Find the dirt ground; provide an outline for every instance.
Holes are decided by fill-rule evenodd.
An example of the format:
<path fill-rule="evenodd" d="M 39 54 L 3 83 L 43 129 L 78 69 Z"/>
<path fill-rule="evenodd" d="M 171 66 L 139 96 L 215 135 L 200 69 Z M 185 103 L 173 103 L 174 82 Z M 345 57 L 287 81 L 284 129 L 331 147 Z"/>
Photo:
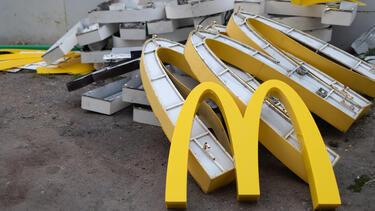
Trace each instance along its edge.
<path fill-rule="evenodd" d="M 94 85 L 71 93 L 66 91 L 65 83 L 73 79 L 73 76 L 39 76 L 32 73 L 0 73 L 0 210 L 165 210 L 164 197 L 167 159 L 170 146 L 160 127 L 148 126 L 132 122 L 132 108 L 127 108 L 112 116 L 107 116 L 85 111 L 80 108 L 80 97 L 82 93 L 94 87 Z M 375 210 L 375 168 L 375 111 L 373 107 L 368 113 L 352 126 L 348 132 L 344 134 L 318 119 L 317 122 L 324 139 L 342 158 L 334 168 L 341 195 L 342 205 L 338 210 Z M 236 200 L 236 187 L 233 183 L 210 194 L 204 194 L 189 175 L 188 182 L 188 210 L 312 210 L 312 206 L 309 187 L 260 145 L 260 179 L 261 197 L 257 203 L 241 203 Z M 358 193 L 348 189 L 359 175 L 363 179 L 353 188 L 362 188 Z"/>

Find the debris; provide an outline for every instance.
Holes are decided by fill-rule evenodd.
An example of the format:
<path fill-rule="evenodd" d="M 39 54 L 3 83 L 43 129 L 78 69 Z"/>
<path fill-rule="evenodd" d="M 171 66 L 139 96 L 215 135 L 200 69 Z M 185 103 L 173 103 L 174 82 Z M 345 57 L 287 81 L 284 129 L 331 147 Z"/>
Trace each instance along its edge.
<path fill-rule="evenodd" d="M 67 83 L 67 87 L 68 91 L 73 91 L 79 89 L 88 85 L 96 81 L 104 80 L 106 79 L 115 77 L 130 72 L 139 68 L 139 59 L 140 58 L 128 61 L 124 61 L 118 62 L 112 65 L 113 66 L 108 66 L 89 74 L 83 76 Z"/>
<path fill-rule="evenodd" d="M 239 187 L 242 180 L 238 178 L 244 175 L 257 182 L 257 171 L 243 171 L 242 155 L 235 154 L 244 149 L 227 137 L 244 138 L 242 117 L 248 105 L 253 106 L 257 121 L 251 124 L 251 129 L 259 129 L 254 124 L 260 123 L 259 141 L 300 178 L 310 184 L 314 208 L 335 208 L 341 205 L 332 169 L 341 156 L 325 145 L 311 116 L 311 111 L 341 131 L 345 131 L 370 108 L 371 102 L 357 93 L 351 88 L 375 97 L 375 67 L 327 43 L 332 37 L 332 25 L 351 25 L 356 15 L 358 2 L 301 1 L 227 0 L 172 0 L 165 2 L 150 2 L 146 0 L 126 0 L 121 2 L 106 1 L 90 12 L 86 18 L 79 22 L 46 51 L 5 50 L 0 52 L 0 69 L 14 72 L 24 69 L 32 69 L 49 77 L 64 73 L 84 75 L 66 84 L 69 92 L 109 78 L 115 81 L 82 94 L 81 109 L 111 115 L 128 106 L 133 105 L 133 121 L 162 127 L 168 139 L 185 138 L 186 143 L 173 141 L 169 163 L 181 164 L 184 168 L 189 159 L 189 172 L 205 193 L 210 192 L 233 181 L 237 174 Z M 371 30 L 354 47 L 358 49 L 368 49 L 372 45 Z M 225 98 L 222 104 L 198 98 L 199 92 L 188 98 L 190 93 L 198 85 L 205 97 L 212 96 L 215 100 Z M 371 178 L 360 176 L 348 189 L 357 191 Z M 183 198 L 175 203 L 170 191 L 166 196 L 167 207 L 186 206 Z M 234 115 L 223 112 L 226 128 L 214 109 L 218 110 L 230 105 Z M 258 199 L 259 187 L 254 192 L 244 194 L 239 190 L 239 199 Z M 320 195 L 323 190 L 332 192 L 326 196 L 328 204 L 322 204 Z M 185 176 L 186 169 L 166 181 L 179 181 L 178 176 Z M 267 86 L 279 95 L 274 96 L 263 93 Z M 174 147 L 184 147 L 190 154 L 173 151 Z M 241 136 L 232 131 L 234 123 L 239 125 Z M 71 51 L 77 44 L 82 45 L 81 53 Z M 250 161 L 256 162 L 256 151 L 252 151 Z M 339 144 L 331 140 L 328 145 L 337 149 Z M 236 8 L 227 26 L 231 9 Z M 258 137 L 256 132 L 255 137 L 252 144 L 257 145 Z M 184 104 L 196 106 L 185 110 Z M 187 120 L 192 121 L 192 125 L 185 126 Z M 189 111 L 190 117 L 180 113 Z M 227 121 L 234 116 L 236 121 Z M 176 161 L 172 156 L 180 156 Z M 179 44 L 186 41 L 186 46 Z M 242 9 L 255 13 L 250 14 Z M 255 94 L 260 89 L 261 94 Z"/>
<path fill-rule="evenodd" d="M 345 26 L 350 26 L 354 20 L 356 16 L 357 12 L 357 4 L 353 2 L 353 6 L 352 8 L 342 7 L 338 8 L 334 7 L 327 7 L 323 12 L 322 19 L 321 17 L 321 22 L 324 24 L 338 25 Z"/>
<path fill-rule="evenodd" d="M 193 18 L 203 16 L 207 16 L 215 14 L 224 12 L 230 10 L 234 8 L 234 1 L 232 0 L 228 0 L 224 1 L 220 0 L 208 0 L 204 1 L 185 1 L 188 2 L 184 4 L 180 4 L 172 3 L 175 1 L 173 1 L 166 5 L 165 10 L 167 19 L 176 19 Z"/>
<path fill-rule="evenodd" d="M 47 67 L 37 67 L 37 73 L 40 74 L 68 74 L 66 73 L 73 74 L 82 74 L 80 75 L 91 73 L 94 69 L 94 68 L 92 64 L 82 64 L 81 61 L 79 54 L 77 55 L 73 55 L 65 61 L 61 63 Z"/>
<path fill-rule="evenodd" d="M 371 28 L 371 29 L 364 33 L 352 43 L 351 47 L 354 49 L 357 54 L 363 54 L 367 52 L 371 49 L 374 49 L 375 47 L 375 26 Z"/>
<path fill-rule="evenodd" d="M 272 0 L 235 0 L 235 9 L 250 13 L 251 14 L 266 16 L 276 21 L 284 23 L 289 26 L 303 31 L 327 42 L 331 40 L 332 34 L 332 25 L 350 26 L 355 18 L 357 13 L 358 2 L 354 1 L 350 2 L 347 1 L 323 2 L 327 4 L 302 4 L 288 1 Z"/>
<path fill-rule="evenodd" d="M 102 63 L 106 62 L 103 57 L 106 55 L 111 53 L 111 50 L 104 50 L 100 51 L 82 51 L 81 54 L 81 63 Z"/>
<path fill-rule="evenodd" d="M 77 36 L 78 44 L 82 46 L 98 42 L 104 40 L 109 37 L 113 35 L 114 33 L 118 31 L 118 25 L 114 24 L 108 24 L 100 25 L 97 23 L 88 26 L 82 29 L 78 30 Z"/>
<path fill-rule="evenodd" d="M 354 179 L 354 184 L 351 184 L 351 185 L 347 187 L 347 189 L 352 191 L 353 192 L 361 192 L 362 188 L 365 184 L 371 180 L 371 178 L 367 175 L 361 175 Z"/>
<path fill-rule="evenodd" d="M 126 40 L 144 40 L 147 38 L 146 27 L 145 23 L 125 23 L 120 25 L 120 38 Z"/>
<path fill-rule="evenodd" d="M 48 64 L 50 64 L 69 53 L 74 46 L 78 44 L 77 36 L 76 35 L 78 31 L 83 29 L 86 26 L 82 23 L 85 21 L 80 21 L 75 25 L 62 37 L 52 45 L 42 57 L 44 61 Z"/>
<path fill-rule="evenodd" d="M 96 112 L 108 115 L 111 115 L 116 112 L 126 107 L 131 104 L 123 102 L 121 98 L 122 94 L 122 86 L 132 78 L 127 77 L 124 79 L 120 80 L 110 83 L 106 85 L 87 92 L 82 95 L 82 99 L 81 104 L 82 109 Z"/>

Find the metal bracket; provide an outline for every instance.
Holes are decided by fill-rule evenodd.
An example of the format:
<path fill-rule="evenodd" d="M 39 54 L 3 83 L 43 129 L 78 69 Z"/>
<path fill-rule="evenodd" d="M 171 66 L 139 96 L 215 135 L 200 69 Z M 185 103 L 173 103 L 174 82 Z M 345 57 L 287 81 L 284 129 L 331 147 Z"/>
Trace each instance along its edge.
<path fill-rule="evenodd" d="M 322 88 L 319 88 L 317 92 L 316 90 L 316 94 L 323 98 L 326 98 L 328 95 L 328 91 Z"/>

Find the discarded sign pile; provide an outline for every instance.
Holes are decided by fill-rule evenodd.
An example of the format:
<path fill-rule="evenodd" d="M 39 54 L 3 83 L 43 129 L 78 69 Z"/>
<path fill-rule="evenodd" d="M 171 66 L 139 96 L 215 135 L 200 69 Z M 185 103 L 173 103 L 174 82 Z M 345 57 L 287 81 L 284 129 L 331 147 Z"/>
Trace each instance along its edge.
<path fill-rule="evenodd" d="M 301 1 L 295 0 L 235 0 L 235 8 L 237 9 L 240 7 L 244 11 L 259 15 L 266 16 L 272 19 L 303 31 L 327 42 L 331 40 L 332 34 L 332 25 L 350 26 L 356 17 L 358 4 L 356 1 L 317 1 L 303 0 Z M 306 6 L 301 6 L 311 2 L 315 4 Z M 317 3 L 326 3 L 324 4 L 316 4 Z"/>
<path fill-rule="evenodd" d="M 341 131 L 346 131 L 352 123 L 366 113 L 372 103 L 350 88 L 373 97 L 374 75 L 374 67 L 318 39 L 292 28 L 263 17 L 237 11 L 232 16 L 227 26 L 212 25 L 204 29 L 199 27 L 192 31 L 185 46 L 175 42 L 155 37 L 144 44 L 141 61 L 141 76 L 146 95 L 154 113 L 168 138 L 172 142 L 167 173 L 166 204 L 169 208 L 186 207 L 186 167 L 204 192 L 210 192 L 237 179 L 238 200 L 258 200 L 259 194 L 256 145 L 251 145 L 249 141 L 258 142 L 258 122 L 260 117 L 259 141 L 282 162 L 310 186 L 314 209 L 330 209 L 338 207 L 341 203 L 332 167 L 340 157 L 324 145 L 308 109 Z M 229 133 L 221 133 L 223 125 L 210 108 L 206 103 L 200 104 L 206 98 L 213 100 L 220 109 Z M 200 84 L 191 93 L 187 81 L 197 81 L 195 85 Z M 267 81 L 261 86 L 258 80 Z M 213 133 L 206 128 L 212 127 Z M 284 82 L 273 81 L 273 78 Z M 269 91 L 271 96 L 266 95 Z"/>
<path fill-rule="evenodd" d="M 303 32 L 270 19 L 236 10 L 226 26 L 212 24 L 204 28 L 199 27 L 191 32 L 186 45 L 155 36 L 144 43 L 140 63 L 140 76 L 138 71 L 130 72 L 125 79 L 84 94 L 81 107 L 92 110 L 101 106 L 93 106 L 99 95 L 108 101 L 116 99 L 115 107 L 99 112 L 111 114 L 121 102 L 123 107 L 134 103 L 133 117 L 135 121 L 161 126 L 167 137 L 172 142 L 167 176 L 166 203 L 169 208 L 186 207 L 186 167 L 204 192 L 210 192 L 237 179 L 239 200 L 258 200 L 259 194 L 257 155 L 258 127 L 260 142 L 294 173 L 310 185 L 314 209 L 330 209 L 338 207 L 341 202 L 332 168 L 339 159 L 339 155 L 324 145 L 317 128 L 307 108 L 336 128 L 344 132 L 369 109 L 372 103 L 355 91 L 374 97 L 375 71 L 373 66 L 325 42 Z M 216 102 L 208 101 L 202 102 L 206 97 Z M 224 118 L 227 130 L 219 116 Z M 152 112 L 147 109 L 148 105 L 152 107 Z M 262 86 L 260 81 L 266 81 Z"/>
<path fill-rule="evenodd" d="M 238 200 L 259 200 L 258 153 L 258 140 L 279 160 L 310 186 L 312 201 L 314 209 L 336 209 L 341 203 L 333 168 L 340 158 L 338 154 L 325 145 L 310 112 L 315 114 L 339 130 L 344 132 L 370 108 L 371 102 L 358 93 L 375 98 L 375 70 L 374 66 L 292 26 L 258 15 L 251 14 L 241 10 L 235 10 L 226 26 L 212 23 L 203 28 L 198 24 L 207 19 L 201 17 L 219 14 L 220 20 L 224 20 L 223 13 L 233 7 L 233 1 L 173 1 L 166 4 L 160 2 L 132 4 L 136 1 L 106 2 L 90 13 L 85 21 L 80 22 L 43 54 L 43 59 L 49 63 L 76 55 L 68 52 L 77 44 L 83 45 L 82 62 L 107 64 L 97 70 L 67 83 L 68 91 L 76 90 L 96 81 L 121 76 L 121 79 L 83 94 L 81 108 L 109 115 L 133 104 L 133 119 L 138 122 L 161 126 L 171 144 L 167 175 L 166 194 L 166 205 L 170 208 L 186 208 L 186 183 L 187 169 L 204 192 L 208 193 L 237 179 Z M 309 22 L 303 22 L 303 26 L 309 26 Z M 283 1 L 267 1 L 271 2 L 290 3 Z M 115 47 L 110 50 L 110 42 Z M 156 34 L 148 39 L 150 34 Z M 186 39 L 185 45 L 181 44 Z"/>
<path fill-rule="evenodd" d="M 224 23 L 225 12 L 233 9 L 234 5 L 234 0 L 203 0 L 199 1 L 183 0 L 160 0 L 156 1 L 146 0 L 128 0 L 114 1 L 115 0 L 102 3 L 94 10 L 90 12 L 87 17 L 76 24 L 43 55 L 43 59 L 48 63 L 54 62 L 65 55 L 76 45 L 84 46 L 81 55 L 81 63 L 103 63 L 139 57 L 138 52 L 140 52 L 144 41 L 154 34 L 172 40 L 179 42 L 186 41 L 189 33 L 192 30 L 198 25 L 206 25 L 212 21 L 222 24 Z"/>
<path fill-rule="evenodd" d="M 133 119 L 138 122 L 160 126 L 172 143 L 167 176 L 166 201 L 167 207 L 186 207 L 186 167 L 204 192 L 208 193 L 231 182 L 236 178 L 238 185 L 238 200 L 257 200 L 259 196 L 259 188 L 257 160 L 258 127 L 259 129 L 259 141 L 276 157 L 298 176 L 310 185 L 314 209 L 335 208 L 341 204 L 336 182 L 332 168 L 339 160 L 339 155 L 325 145 L 308 110 L 312 112 L 339 130 L 344 132 L 370 108 L 371 102 L 356 92 L 375 97 L 375 71 L 373 66 L 321 40 L 299 30 L 265 17 L 235 10 L 226 26 L 212 23 L 204 28 L 199 26 L 190 32 L 187 42 L 183 45 L 175 41 L 154 36 L 144 43 L 140 58 L 119 61 L 68 83 L 68 89 L 75 90 L 96 81 L 125 74 L 122 79 L 83 94 L 81 108 L 109 115 L 128 106 L 133 105 Z"/>
<path fill-rule="evenodd" d="M 0 49 L 0 71 L 11 72 L 17 72 L 21 70 L 29 70 L 36 71 L 37 74 L 87 74 L 93 71 L 94 69 L 92 64 L 81 64 L 80 53 L 70 52 L 62 58 L 59 59 L 52 64 L 48 64 L 42 60 L 42 56 L 45 52 L 45 50 L 16 49 Z"/>

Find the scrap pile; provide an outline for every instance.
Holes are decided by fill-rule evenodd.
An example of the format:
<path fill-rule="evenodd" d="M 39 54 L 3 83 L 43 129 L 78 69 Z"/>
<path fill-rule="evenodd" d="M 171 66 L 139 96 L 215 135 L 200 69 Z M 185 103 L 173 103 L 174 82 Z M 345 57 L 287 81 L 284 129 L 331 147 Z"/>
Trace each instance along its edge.
<path fill-rule="evenodd" d="M 223 25 L 226 12 L 233 9 L 233 0 L 224 1 L 218 0 L 142 0 L 111 0 L 98 5 L 96 9 L 90 12 L 86 18 L 82 20 L 73 27 L 44 54 L 43 58 L 47 63 L 51 63 L 65 55 L 76 45 L 84 46 L 81 53 L 82 63 L 105 63 L 139 57 L 139 53 L 145 40 L 154 35 L 175 41 L 182 42 L 186 40 L 190 32 L 198 25 L 207 25 L 213 21 Z"/>
<path fill-rule="evenodd" d="M 94 68 L 92 64 L 82 64 L 81 61 L 80 54 L 76 52 L 70 52 L 66 55 L 52 63 L 53 64 L 48 64 L 42 60 L 42 55 L 47 51 L 45 50 L 19 49 L 0 49 L 0 71 L 13 72 L 17 72 L 21 70 L 27 70 L 36 71 L 37 74 L 87 74 L 92 72 Z"/>
<path fill-rule="evenodd" d="M 357 14 L 358 3 L 354 1 L 336 1 L 324 3 L 321 0 L 322 4 L 316 4 L 305 6 L 301 6 L 301 2 L 308 2 L 310 1 L 282 0 L 235 0 L 235 7 L 236 9 L 240 7 L 244 11 L 268 17 L 272 19 L 308 33 L 321 39 L 327 42 L 331 41 L 332 33 L 332 25 L 350 26 L 354 20 Z M 300 4 L 292 4 L 296 2 Z"/>
<path fill-rule="evenodd" d="M 145 42 L 142 53 L 140 68 L 143 87 L 152 110 L 171 143 L 168 165 L 165 202 L 168 208 L 183 208 L 187 207 L 186 196 L 186 167 L 204 192 L 210 192 L 236 179 L 239 200 L 259 200 L 259 187 L 258 168 L 248 166 L 257 166 L 257 145 L 249 142 L 260 142 L 278 159 L 310 186 L 314 209 L 334 209 L 340 206 L 341 201 L 332 167 L 339 161 L 339 155 L 325 145 L 310 113 L 311 112 L 342 132 L 347 131 L 352 124 L 367 112 L 371 105 L 370 101 L 358 93 L 375 98 L 375 66 L 368 63 L 326 42 L 294 28 L 265 17 L 235 10 L 226 26 L 212 24 L 205 28 L 199 27 L 192 31 L 185 45 L 161 38 L 154 37 Z M 206 98 L 212 99 L 220 108 L 220 113 L 225 121 L 221 121 L 214 108 L 207 103 L 200 104 L 201 100 Z M 294 91 L 285 87 L 292 87 L 297 94 L 290 97 Z M 258 133 L 259 122 L 253 118 L 261 119 Z M 307 115 L 298 112 L 305 110 Z M 229 130 L 228 135 L 223 125 Z M 310 135 L 304 136 L 304 131 Z"/>
<path fill-rule="evenodd" d="M 258 143 L 258 127 L 245 128 L 248 122 L 235 123 L 227 120 L 235 116 L 240 120 L 259 89 L 265 84 L 274 84 L 276 89 L 290 91 L 280 95 L 262 98 L 258 108 L 260 119 L 259 141 L 295 174 L 310 185 L 314 209 L 327 208 L 337 208 L 341 202 L 332 168 L 338 161 L 340 156 L 324 144 L 311 116 L 310 111 L 342 132 L 347 131 L 353 123 L 366 113 L 372 103 L 360 94 L 375 98 L 375 66 L 368 63 L 332 45 L 305 32 L 311 30 L 330 30 L 330 25 L 350 25 L 355 15 L 357 3 L 352 1 L 341 1 L 337 3 L 315 4 L 308 6 L 293 5 L 287 1 L 236 1 L 236 5 L 243 9 L 235 9 L 224 26 L 225 12 L 234 7 L 234 1 L 220 0 L 192 1 L 139 1 L 104 2 L 84 20 L 78 23 L 41 56 L 48 64 L 67 58 L 76 65 L 85 65 L 77 62 L 78 56 L 70 51 L 76 44 L 83 45 L 82 63 L 105 63 L 94 72 L 85 75 L 67 84 L 68 90 L 73 91 L 94 82 L 120 76 L 121 79 L 83 94 L 81 108 L 110 115 L 132 104 L 134 121 L 161 126 L 167 137 L 172 143 L 169 163 L 182 162 L 204 192 L 210 192 L 231 182 L 237 177 L 238 187 L 242 187 L 238 176 L 243 173 L 258 181 L 257 171 L 242 171 L 237 162 L 244 156 L 236 154 L 238 147 L 232 137 L 243 138 L 244 130 L 256 134 L 254 143 Z M 167 177 L 166 203 L 169 208 L 186 207 L 186 183 L 180 181 L 186 174 L 186 169 L 178 168 L 184 170 L 175 176 Z M 39 63 L 41 52 L 14 52 L 2 55 L 10 60 L 18 54 Z M 197 95 L 190 97 L 196 86 L 201 89 L 206 88 L 205 96 L 216 96 L 215 101 L 205 100 L 199 107 Z M 176 137 L 188 139 L 189 158 L 183 156 L 188 154 L 174 152 L 176 146 L 184 141 L 171 141 Z M 240 199 L 259 199 L 259 190 L 241 195 L 238 189 Z M 305 108 L 304 124 L 299 124 L 297 115 Z M 299 4 L 329 2 L 316 0 L 299 0 Z M 253 164 L 257 166 L 257 151 L 248 154 L 254 157 Z M 199 25 L 208 21 L 217 20 L 204 27 Z M 303 131 L 310 131 L 309 136 L 303 137 Z M 222 112 L 224 107 L 230 107 L 230 112 Z M 293 100 L 279 96 L 296 96 Z M 233 130 L 234 124 L 243 130 Z M 174 156 L 180 156 L 176 161 L 170 159 Z M 367 36 L 365 43 L 371 44 Z M 258 150 L 256 146 L 247 150 Z M 226 99 L 217 105 L 219 99 Z M 267 14 L 269 18 L 258 14 Z"/>

